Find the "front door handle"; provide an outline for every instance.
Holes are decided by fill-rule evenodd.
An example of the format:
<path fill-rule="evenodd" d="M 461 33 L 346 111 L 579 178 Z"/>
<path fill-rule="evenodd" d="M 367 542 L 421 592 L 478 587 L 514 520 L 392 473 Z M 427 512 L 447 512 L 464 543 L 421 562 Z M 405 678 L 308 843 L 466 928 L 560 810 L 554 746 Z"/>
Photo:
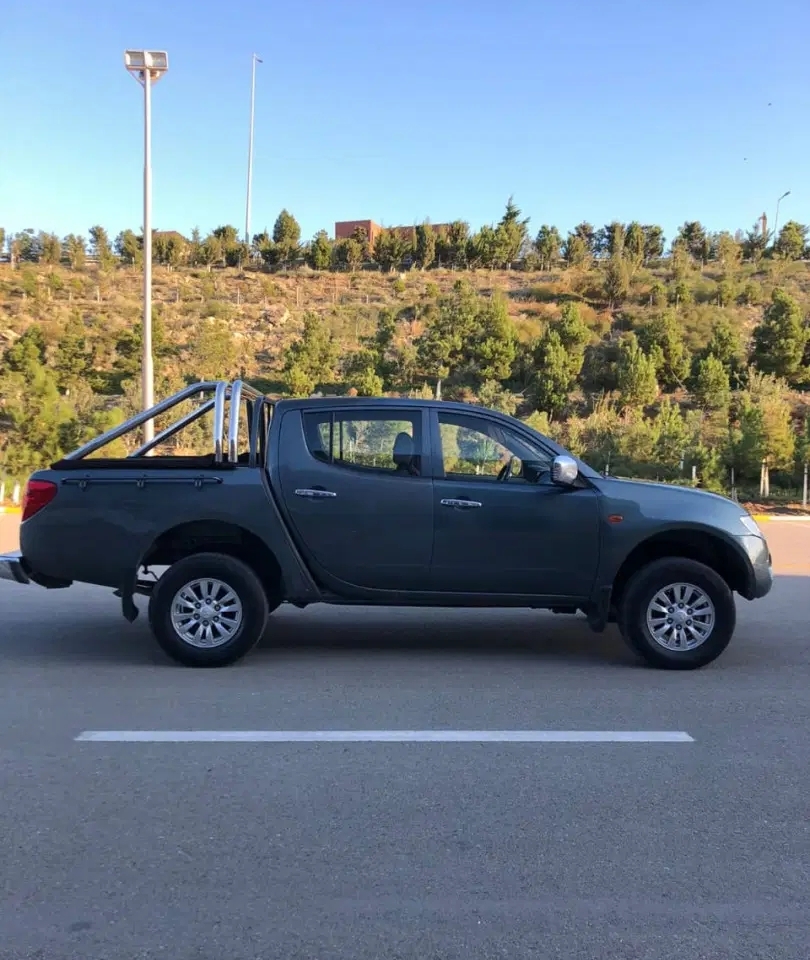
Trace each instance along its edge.
<path fill-rule="evenodd" d="M 454 508 L 466 509 L 479 508 L 483 506 L 481 502 L 468 499 L 451 499 L 443 499 L 440 501 L 441 505 Z"/>
<path fill-rule="evenodd" d="M 331 491 L 323 489 L 296 489 L 294 492 L 296 496 L 313 499 L 318 499 L 335 498 L 337 494 Z"/>

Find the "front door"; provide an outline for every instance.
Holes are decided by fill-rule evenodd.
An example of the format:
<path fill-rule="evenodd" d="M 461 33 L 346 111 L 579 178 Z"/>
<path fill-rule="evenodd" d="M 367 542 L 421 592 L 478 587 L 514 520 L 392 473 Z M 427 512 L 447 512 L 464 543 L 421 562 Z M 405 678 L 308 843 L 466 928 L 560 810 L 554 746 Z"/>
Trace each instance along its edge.
<path fill-rule="evenodd" d="M 291 410 L 284 414 L 280 435 L 279 477 L 284 502 L 305 554 L 316 570 L 347 584 L 368 589 L 403 590 L 428 590 L 433 530 L 432 482 L 425 440 L 428 433 L 426 412 L 416 406 L 368 406 L 357 401 L 347 408 L 319 406 L 309 410 Z"/>
<path fill-rule="evenodd" d="M 434 545 L 431 580 L 434 591 L 568 597 L 587 597 L 591 593 L 599 558 L 599 518 L 596 492 L 590 488 L 566 488 L 550 483 L 552 452 L 486 414 L 433 410 L 433 436 L 442 453 L 436 455 L 437 475 L 434 484 Z"/>

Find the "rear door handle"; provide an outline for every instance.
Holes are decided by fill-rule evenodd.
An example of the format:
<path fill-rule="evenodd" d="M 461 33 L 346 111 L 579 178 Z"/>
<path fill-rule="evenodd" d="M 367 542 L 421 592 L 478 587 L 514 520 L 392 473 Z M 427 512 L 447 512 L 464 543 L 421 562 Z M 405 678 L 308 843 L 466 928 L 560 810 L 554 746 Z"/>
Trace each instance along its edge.
<path fill-rule="evenodd" d="M 482 502 L 466 499 L 451 499 L 443 499 L 440 501 L 441 505 L 454 508 L 467 509 L 478 508 L 482 507 Z"/>
<path fill-rule="evenodd" d="M 335 498 L 337 494 L 331 491 L 323 489 L 296 489 L 294 492 L 296 496 L 313 499 L 318 499 Z"/>

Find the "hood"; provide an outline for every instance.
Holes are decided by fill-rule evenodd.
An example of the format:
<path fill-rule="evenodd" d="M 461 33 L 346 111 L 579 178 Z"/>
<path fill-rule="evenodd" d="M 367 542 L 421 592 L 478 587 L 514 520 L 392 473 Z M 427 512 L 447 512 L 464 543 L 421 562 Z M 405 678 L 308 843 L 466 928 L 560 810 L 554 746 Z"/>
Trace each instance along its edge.
<path fill-rule="evenodd" d="M 739 534 L 739 518 L 747 513 L 746 509 L 728 497 L 704 490 L 644 480 L 627 480 L 610 477 L 601 477 L 597 484 L 604 495 L 618 504 L 625 503 L 624 508 L 616 512 L 635 513 L 645 516 L 680 522 L 723 527 Z"/>
<path fill-rule="evenodd" d="M 620 485 L 620 489 L 637 491 L 639 496 L 654 495 L 660 491 L 670 492 L 674 495 L 684 495 L 688 497 L 696 497 L 705 501 L 707 499 L 733 506 L 741 511 L 746 512 L 744 508 L 727 496 L 702 489 L 656 481 L 620 478 L 616 477 L 604 477 L 600 475 L 600 480 L 605 483 Z"/>

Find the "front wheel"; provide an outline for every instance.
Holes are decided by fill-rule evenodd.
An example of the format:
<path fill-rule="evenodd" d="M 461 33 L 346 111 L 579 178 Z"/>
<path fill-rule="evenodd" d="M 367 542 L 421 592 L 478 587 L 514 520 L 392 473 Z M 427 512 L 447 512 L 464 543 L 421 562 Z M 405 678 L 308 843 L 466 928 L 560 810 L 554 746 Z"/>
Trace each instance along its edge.
<path fill-rule="evenodd" d="M 633 576 L 627 585 L 620 603 L 618 620 L 622 636 L 631 648 L 652 666 L 667 669 L 694 669 L 714 661 L 728 646 L 736 626 L 736 609 L 732 592 L 726 583 L 714 570 L 699 562 L 682 558 L 664 558 L 647 565 Z"/>
<path fill-rule="evenodd" d="M 257 643 L 265 628 L 269 611 L 268 599 L 261 582 L 252 569 L 242 561 L 226 555 L 211 553 L 201 553 L 184 558 L 175 563 L 159 578 L 150 597 L 149 610 L 150 626 L 161 648 L 173 659 L 187 666 L 216 667 L 232 664 L 247 654 Z"/>

